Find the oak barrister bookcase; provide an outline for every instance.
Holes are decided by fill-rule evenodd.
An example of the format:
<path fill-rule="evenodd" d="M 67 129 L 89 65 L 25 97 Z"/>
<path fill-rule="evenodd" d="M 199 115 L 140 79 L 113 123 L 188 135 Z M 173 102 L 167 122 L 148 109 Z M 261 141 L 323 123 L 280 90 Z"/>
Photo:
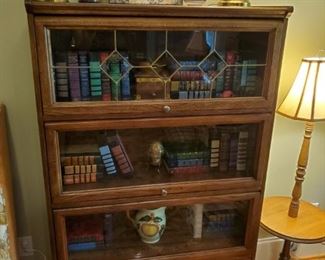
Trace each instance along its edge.
<path fill-rule="evenodd" d="M 293 11 L 292 7 L 262 7 L 238 8 L 122 5 L 42 2 L 26 1 L 29 24 L 45 181 L 54 258 L 59 259 L 227 259 L 254 259 L 273 122 L 280 70 L 288 16 Z"/>

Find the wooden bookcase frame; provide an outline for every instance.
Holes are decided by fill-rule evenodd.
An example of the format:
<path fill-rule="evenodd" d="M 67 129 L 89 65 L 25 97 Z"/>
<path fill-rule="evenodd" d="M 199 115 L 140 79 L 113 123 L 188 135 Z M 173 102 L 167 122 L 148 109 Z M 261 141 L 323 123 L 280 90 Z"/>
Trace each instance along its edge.
<path fill-rule="evenodd" d="M 223 248 L 172 255 L 167 253 L 158 259 L 254 259 L 255 254 L 261 208 L 272 132 L 272 128 L 288 17 L 293 11 L 293 7 L 245 7 L 241 8 L 223 7 L 145 6 L 139 5 L 80 4 L 42 2 L 26 0 L 25 4 L 28 17 L 35 88 L 46 192 L 53 259 L 68 259 L 65 226 L 65 218 L 69 216 L 121 211 L 141 206 L 189 204 L 203 202 L 217 202 L 243 200 L 250 200 L 249 214 L 246 228 L 245 246 L 241 247 Z M 126 101 L 113 103 L 99 102 L 55 102 L 51 90 L 46 41 L 46 29 L 123 29 L 127 30 L 140 29 L 180 30 L 205 29 L 236 31 L 268 32 L 268 43 L 262 93 L 260 97 L 242 97 L 226 99 L 222 98 L 202 100 L 167 100 L 134 102 Z M 258 139 L 258 158 L 255 177 L 240 178 L 229 181 L 223 180 L 201 181 L 194 183 L 186 183 L 185 189 L 176 183 L 168 183 L 168 197 L 161 196 L 161 190 L 165 185 L 159 185 L 136 187 L 132 186 L 132 198 L 125 196 L 126 189 L 116 196 L 112 196 L 114 190 L 86 191 L 82 195 L 78 192 L 62 192 L 58 160 L 58 131 L 68 131 L 91 130 L 110 128 L 150 127 L 154 123 L 155 127 L 199 125 L 206 122 L 218 124 L 245 123 L 258 123 L 260 128 Z M 164 110 L 164 106 L 169 106 L 170 110 L 167 114 Z"/>

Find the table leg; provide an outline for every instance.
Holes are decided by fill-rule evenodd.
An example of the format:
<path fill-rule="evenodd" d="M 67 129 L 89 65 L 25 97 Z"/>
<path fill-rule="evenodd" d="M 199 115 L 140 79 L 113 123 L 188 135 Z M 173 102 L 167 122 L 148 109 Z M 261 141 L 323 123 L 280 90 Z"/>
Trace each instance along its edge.
<path fill-rule="evenodd" d="M 290 250 L 291 242 L 288 240 L 284 240 L 284 243 L 282 251 L 280 254 L 279 260 L 290 260 Z"/>

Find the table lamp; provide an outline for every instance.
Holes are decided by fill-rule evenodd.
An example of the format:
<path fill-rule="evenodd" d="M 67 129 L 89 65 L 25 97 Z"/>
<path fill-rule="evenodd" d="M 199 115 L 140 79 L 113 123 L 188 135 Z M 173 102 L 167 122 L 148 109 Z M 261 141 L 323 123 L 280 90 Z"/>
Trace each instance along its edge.
<path fill-rule="evenodd" d="M 293 119 L 306 121 L 305 126 L 305 131 L 303 141 L 300 152 L 298 162 L 296 173 L 294 188 L 293 187 L 291 202 L 289 208 L 288 215 L 293 218 L 298 217 L 299 206 L 299 202 L 302 192 L 302 184 L 306 171 L 308 159 L 310 141 L 315 121 L 325 120 L 325 57 L 312 57 L 302 59 L 302 63 L 299 70 L 293 85 L 284 100 L 278 108 L 277 112 L 282 115 Z"/>

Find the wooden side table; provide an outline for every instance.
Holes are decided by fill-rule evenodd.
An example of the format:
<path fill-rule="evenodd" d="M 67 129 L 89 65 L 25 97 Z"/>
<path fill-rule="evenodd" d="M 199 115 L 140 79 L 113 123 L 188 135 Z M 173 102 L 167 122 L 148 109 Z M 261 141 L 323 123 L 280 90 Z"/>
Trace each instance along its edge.
<path fill-rule="evenodd" d="M 290 246 L 291 242 L 304 243 L 308 244 L 317 243 L 325 241 L 325 212 L 309 203 L 304 201 L 300 201 L 300 205 L 298 217 L 294 218 L 288 216 L 288 211 L 291 200 L 291 197 L 270 197 L 264 199 L 261 220 L 261 227 L 265 230 L 274 235 L 285 240 L 283 248 L 279 258 L 281 260 L 286 260 L 290 259 Z"/>

